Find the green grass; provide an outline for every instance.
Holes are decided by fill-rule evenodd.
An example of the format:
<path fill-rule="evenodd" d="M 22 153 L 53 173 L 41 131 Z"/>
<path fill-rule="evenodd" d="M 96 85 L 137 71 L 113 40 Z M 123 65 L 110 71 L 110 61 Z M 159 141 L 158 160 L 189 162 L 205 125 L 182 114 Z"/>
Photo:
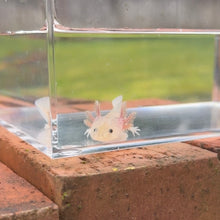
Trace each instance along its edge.
<path fill-rule="evenodd" d="M 109 100 L 121 94 L 127 99 L 150 98 L 156 98 L 181 100 L 185 101 L 204 100 L 210 100 L 212 86 L 214 59 L 214 36 L 193 36 L 189 35 L 185 36 L 160 36 L 152 35 L 147 37 L 130 35 L 125 37 L 121 35 L 106 37 L 109 35 L 90 35 L 85 36 L 81 35 L 71 38 L 59 36 L 56 41 L 55 48 L 55 55 L 57 82 L 57 95 L 72 98 L 97 99 L 102 100 Z"/>
<path fill-rule="evenodd" d="M 210 100 L 213 81 L 214 53 L 214 36 L 188 35 L 145 35 L 127 35 L 117 34 L 113 35 L 105 34 L 74 34 L 70 35 L 56 34 L 55 53 L 56 80 L 57 95 L 61 97 L 87 99 L 110 100 L 119 95 L 123 95 L 126 100 L 132 99 L 149 98 L 174 99 L 180 101 L 197 101 Z M 29 90 L 33 94 L 46 94 L 45 87 L 41 90 L 37 85 L 39 79 L 39 83 L 46 85 L 46 77 L 41 76 L 36 79 L 27 73 L 23 74 L 23 65 L 26 65 L 25 70 L 35 72 L 34 62 L 23 64 L 26 59 L 33 54 L 44 53 L 46 46 L 44 41 L 31 37 L 25 37 L 21 36 L 13 37 L 1 36 L 0 65 L 0 71 L 1 77 L 4 76 L 4 85 L 15 85 L 21 90 L 23 88 L 27 95 Z M 28 79 L 30 82 L 23 82 Z M 8 78 L 6 73 L 10 73 Z"/>

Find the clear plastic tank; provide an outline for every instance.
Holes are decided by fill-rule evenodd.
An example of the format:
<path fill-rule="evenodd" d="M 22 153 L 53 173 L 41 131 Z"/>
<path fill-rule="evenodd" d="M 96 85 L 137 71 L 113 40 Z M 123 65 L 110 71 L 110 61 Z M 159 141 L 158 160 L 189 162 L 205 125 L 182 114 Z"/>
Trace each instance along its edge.
<path fill-rule="evenodd" d="M 174 0 L 164 1 L 142 0 L 138 1 L 86 0 L 57 0 L 37 1 L 16 0 L 0 2 L 0 42 L 1 48 L 0 79 L 0 124 L 50 157 L 55 158 L 121 149 L 166 142 L 190 140 L 205 137 L 219 136 L 220 123 L 219 84 L 220 86 L 219 56 L 220 46 L 219 42 L 220 24 L 218 17 L 220 6 L 218 1 L 193 1 Z"/>

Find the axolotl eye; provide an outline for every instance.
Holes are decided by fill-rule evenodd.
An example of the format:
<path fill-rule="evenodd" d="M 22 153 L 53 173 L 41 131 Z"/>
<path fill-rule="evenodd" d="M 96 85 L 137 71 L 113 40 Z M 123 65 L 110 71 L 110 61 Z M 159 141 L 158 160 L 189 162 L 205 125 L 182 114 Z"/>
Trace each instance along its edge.
<path fill-rule="evenodd" d="M 109 129 L 109 133 L 113 133 L 113 129 Z"/>
<path fill-rule="evenodd" d="M 96 132 L 97 130 L 97 128 L 94 128 L 93 131 Z"/>

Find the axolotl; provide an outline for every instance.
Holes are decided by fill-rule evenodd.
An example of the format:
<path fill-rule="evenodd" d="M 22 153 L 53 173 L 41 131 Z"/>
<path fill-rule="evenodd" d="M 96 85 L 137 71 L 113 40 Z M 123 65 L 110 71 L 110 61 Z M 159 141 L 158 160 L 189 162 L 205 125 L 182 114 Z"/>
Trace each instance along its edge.
<path fill-rule="evenodd" d="M 110 112 L 103 116 L 101 115 L 100 108 L 100 103 L 97 101 L 95 101 L 95 110 L 96 116 L 94 117 L 91 112 L 86 111 L 86 116 L 88 117 L 84 120 L 84 124 L 89 127 L 86 131 L 85 134 L 88 138 L 90 136 L 93 140 L 105 143 L 112 142 L 118 142 L 127 140 L 128 136 L 128 131 L 129 131 L 134 135 L 132 136 L 139 135 L 139 134 L 140 129 L 138 127 L 134 127 L 133 123 L 136 116 L 136 115 L 135 111 L 129 114 L 126 113 L 126 104 L 125 100 L 123 103 L 123 97 L 121 96 L 117 96 L 112 102 L 113 108 Z"/>

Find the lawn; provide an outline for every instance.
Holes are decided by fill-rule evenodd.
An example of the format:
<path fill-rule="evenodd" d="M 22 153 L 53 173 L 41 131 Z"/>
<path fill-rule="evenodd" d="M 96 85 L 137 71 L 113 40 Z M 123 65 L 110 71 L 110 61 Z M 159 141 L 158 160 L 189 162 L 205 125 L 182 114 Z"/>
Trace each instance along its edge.
<path fill-rule="evenodd" d="M 213 82 L 214 52 L 214 36 L 210 35 L 151 35 L 93 34 L 67 34 L 67 35 L 56 33 L 55 50 L 56 92 L 59 97 L 67 97 L 73 99 L 110 100 L 119 95 L 123 95 L 126 100 L 134 99 L 151 98 L 171 99 L 179 101 L 203 101 L 210 100 Z M 31 36 L 22 36 L 14 37 L 1 36 L 0 42 L 1 46 L 0 55 L 0 72 L 2 87 L 15 92 L 17 96 L 27 95 L 38 96 L 43 94 L 47 95 L 47 75 L 46 64 L 47 60 L 45 51 L 46 47 L 43 35 L 39 38 Z"/>
<path fill-rule="evenodd" d="M 172 99 L 180 101 L 191 101 L 210 100 L 211 96 L 214 61 L 214 36 L 188 35 L 148 35 L 148 37 L 141 35 L 112 35 L 108 36 L 107 34 L 97 35 L 88 34 L 84 35 L 80 35 L 64 36 L 60 35 L 56 36 L 55 49 L 55 62 L 57 82 L 57 95 L 71 98 L 75 98 L 109 100 L 121 94 L 127 99 L 152 98 Z"/>

